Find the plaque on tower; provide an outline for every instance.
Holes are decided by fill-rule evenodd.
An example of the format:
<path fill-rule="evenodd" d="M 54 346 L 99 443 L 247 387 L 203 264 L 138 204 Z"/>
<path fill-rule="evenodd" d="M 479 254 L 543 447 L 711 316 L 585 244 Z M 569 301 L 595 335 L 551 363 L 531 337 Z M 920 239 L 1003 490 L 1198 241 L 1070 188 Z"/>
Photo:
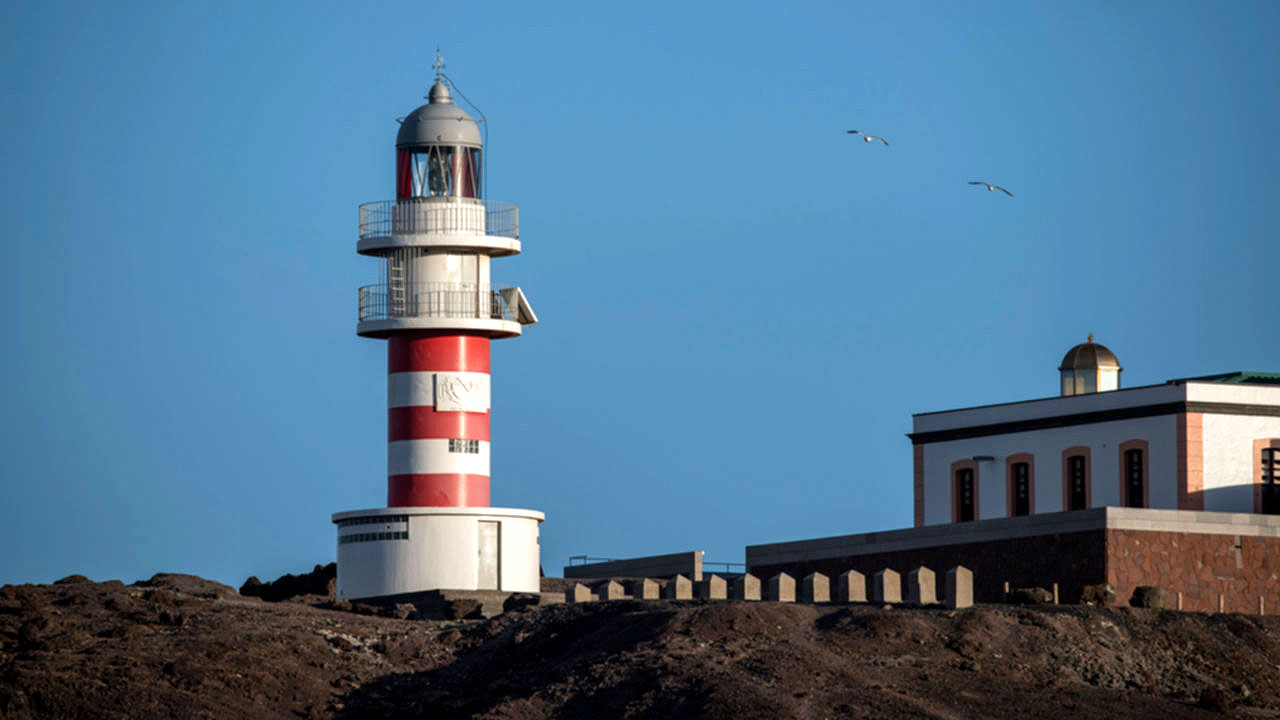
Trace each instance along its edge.
<path fill-rule="evenodd" d="M 436 372 L 435 377 L 435 411 L 440 412 L 488 412 L 490 404 L 490 390 L 489 377 L 486 373 L 463 372 Z"/>

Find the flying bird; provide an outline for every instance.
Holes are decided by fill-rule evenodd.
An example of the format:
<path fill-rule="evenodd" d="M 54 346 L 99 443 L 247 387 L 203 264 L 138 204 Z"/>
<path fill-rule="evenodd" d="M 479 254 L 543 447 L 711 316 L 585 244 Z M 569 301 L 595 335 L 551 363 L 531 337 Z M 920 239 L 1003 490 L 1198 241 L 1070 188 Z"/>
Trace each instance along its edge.
<path fill-rule="evenodd" d="M 865 142 L 879 141 L 886 146 L 890 144 L 882 137 L 861 133 L 857 130 L 850 130 L 846 132 L 849 134 L 861 135 Z"/>
<path fill-rule="evenodd" d="M 988 191 L 999 190 L 1013 198 L 1013 194 L 1001 186 L 995 185 L 981 181 L 969 181 L 969 185 L 980 185 L 985 186 Z"/>

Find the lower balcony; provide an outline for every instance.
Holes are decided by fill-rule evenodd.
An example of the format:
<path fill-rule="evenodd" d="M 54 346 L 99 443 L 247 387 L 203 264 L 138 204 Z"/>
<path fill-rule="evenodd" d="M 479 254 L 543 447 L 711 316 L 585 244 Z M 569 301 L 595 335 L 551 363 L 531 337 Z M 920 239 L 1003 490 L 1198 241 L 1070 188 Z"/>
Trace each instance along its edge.
<path fill-rule="evenodd" d="M 453 330 L 484 333 L 494 337 L 508 337 L 522 334 L 522 326 L 536 323 L 537 319 L 520 289 L 516 287 L 494 287 L 476 284 L 434 283 L 382 283 L 359 288 L 358 335 L 373 337 L 384 337 L 404 330 Z"/>

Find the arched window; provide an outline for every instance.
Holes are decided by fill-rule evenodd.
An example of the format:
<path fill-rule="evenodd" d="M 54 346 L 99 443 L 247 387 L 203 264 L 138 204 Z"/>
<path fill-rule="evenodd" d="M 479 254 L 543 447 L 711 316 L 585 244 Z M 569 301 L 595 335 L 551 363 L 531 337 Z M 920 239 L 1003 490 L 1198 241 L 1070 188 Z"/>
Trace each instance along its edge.
<path fill-rule="evenodd" d="M 978 471 L 977 462 L 972 460 L 963 460 L 952 463 L 952 522 L 969 522 L 978 519 Z"/>
<path fill-rule="evenodd" d="M 1063 510 L 1079 510 L 1088 508 L 1091 504 L 1090 459 L 1090 447 L 1076 446 L 1063 451 Z"/>
<path fill-rule="evenodd" d="M 1148 442 L 1141 440 L 1131 440 L 1120 444 L 1118 450 L 1120 466 L 1119 471 L 1119 496 L 1121 506 L 1140 508 L 1150 507 L 1148 475 Z"/>
<path fill-rule="evenodd" d="M 1007 516 L 1024 516 L 1034 513 L 1034 456 L 1028 453 L 1019 453 L 1006 457 L 1007 505 Z"/>

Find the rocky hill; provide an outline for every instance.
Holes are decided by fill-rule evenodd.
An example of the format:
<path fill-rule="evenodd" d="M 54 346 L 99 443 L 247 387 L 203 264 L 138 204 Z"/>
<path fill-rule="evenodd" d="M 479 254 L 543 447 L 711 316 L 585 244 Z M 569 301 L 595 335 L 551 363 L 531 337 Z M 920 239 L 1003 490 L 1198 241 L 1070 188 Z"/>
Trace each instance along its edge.
<path fill-rule="evenodd" d="M 161 575 L 130 585 L 71 577 L 47 586 L 6 586 L 0 590 L 0 716 L 7 718 L 679 718 L 879 718 L 1280 717 L 1280 618 L 1186 613 L 1121 607 L 979 606 L 962 610 L 717 601 L 620 601 L 518 608 L 489 619 L 442 621 L 380 616 L 312 594 L 273 603 L 191 575 Z"/>

